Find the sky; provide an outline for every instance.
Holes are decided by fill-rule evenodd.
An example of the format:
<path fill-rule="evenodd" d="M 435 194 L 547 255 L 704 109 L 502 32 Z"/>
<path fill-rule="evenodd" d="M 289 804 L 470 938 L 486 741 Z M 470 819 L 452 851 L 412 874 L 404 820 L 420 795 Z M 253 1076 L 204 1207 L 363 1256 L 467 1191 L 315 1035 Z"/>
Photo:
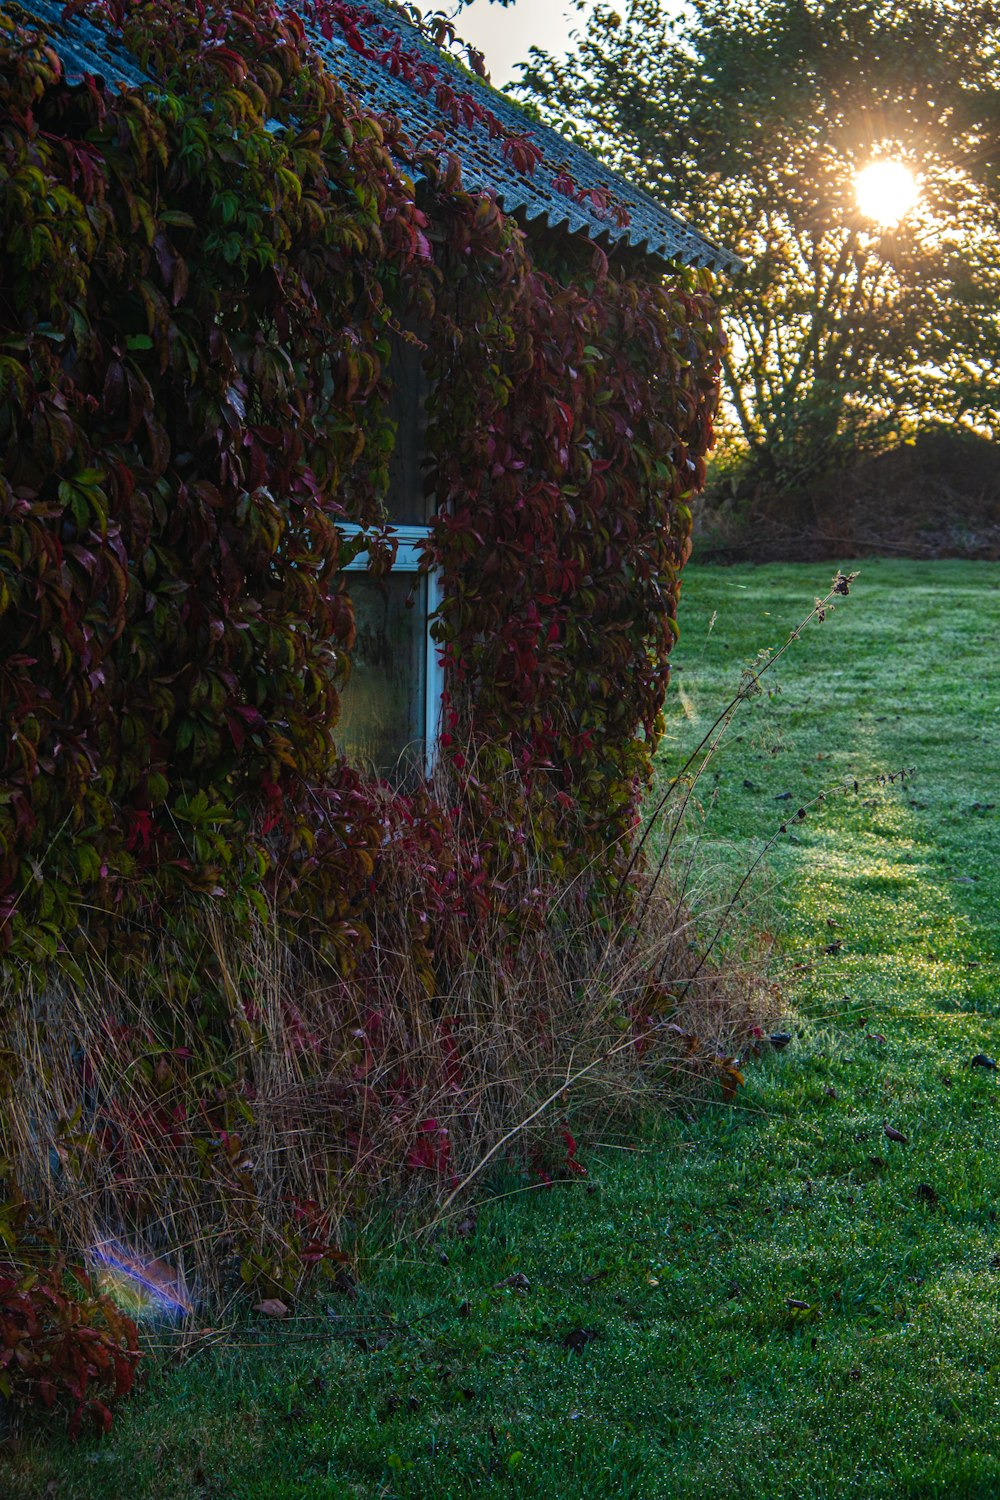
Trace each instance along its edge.
<path fill-rule="evenodd" d="M 475 0 L 458 16 L 456 23 L 457 33 L 484 53 L 493 86 L 500 87 L 519 76 L 514 69 L 515 62 L 527 60 L 529 48 L 534 45 L 558 55 L 564 55 L 570 48 L 569 33 L 585 24 L 585 16 L 572 5 L 571 0 L 516 0 L 512 6 L 505 8 L 488 0 Z"/>

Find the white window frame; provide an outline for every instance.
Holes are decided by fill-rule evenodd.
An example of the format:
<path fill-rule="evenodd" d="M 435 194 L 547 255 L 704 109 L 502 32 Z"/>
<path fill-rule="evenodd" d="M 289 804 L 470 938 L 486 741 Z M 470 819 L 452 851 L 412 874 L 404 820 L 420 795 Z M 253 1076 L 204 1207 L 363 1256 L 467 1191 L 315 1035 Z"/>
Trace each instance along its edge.
<path fill-rule="evenodd" d="M 427 581 L 426 596 L 427 612 L 424 631 L 424 667 L 425 685 L 423 714 L 426 776 L 430 777 L 437 759 L 442 697 L 444 690 L 444 671 L 437 645 L 431 634 L 431 621 L 441 601 L 440 579 L 436 568 L 424 573 Z M 422 554 L 431 530 L 429 526 L 399 524 L 390 528 L 398 546 L 391 573 L 419 573 Z M 365 546 L 341 570 L 345 572 L 368 573 L 368 550 Z M 338 522 L 338 531 L 346 542 L 366 535 L 365 529 L 353 523 Z"/>

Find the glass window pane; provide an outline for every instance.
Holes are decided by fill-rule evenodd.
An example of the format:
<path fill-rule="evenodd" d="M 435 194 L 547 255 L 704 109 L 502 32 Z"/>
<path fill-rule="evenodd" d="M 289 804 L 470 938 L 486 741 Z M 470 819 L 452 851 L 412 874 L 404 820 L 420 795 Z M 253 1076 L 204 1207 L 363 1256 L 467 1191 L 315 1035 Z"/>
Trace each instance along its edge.
<path fill-rule="evenodd" d="M 346 573 L 345 584 L 355 608 L 356 636 L 351 677 L 341 696 L 341 714 L 337 729 L 338 746 L 348 759 L 400 782 L 410 768 L 418 775 L 423 775 L 427 650 L 427 578 L 411 572 L 395 572 L 384 578 L 374 578 L 365 573 Z"/>

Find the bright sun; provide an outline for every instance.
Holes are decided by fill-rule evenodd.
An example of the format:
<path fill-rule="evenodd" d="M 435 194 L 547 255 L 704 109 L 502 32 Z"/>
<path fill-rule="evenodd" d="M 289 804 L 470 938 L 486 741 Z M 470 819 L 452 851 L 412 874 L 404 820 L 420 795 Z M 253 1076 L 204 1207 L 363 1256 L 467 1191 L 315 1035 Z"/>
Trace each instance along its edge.
<path fill-rule="evenodd" d="M 900 162 L 893 160 L 880 160 L 872 163 L 858 173 L 855 179 L 856 201 L 861 214 L 885 227 L 893 227 L 901 221 L 917 200 L 919 192 L 916 181 L 911 171 Z"/>

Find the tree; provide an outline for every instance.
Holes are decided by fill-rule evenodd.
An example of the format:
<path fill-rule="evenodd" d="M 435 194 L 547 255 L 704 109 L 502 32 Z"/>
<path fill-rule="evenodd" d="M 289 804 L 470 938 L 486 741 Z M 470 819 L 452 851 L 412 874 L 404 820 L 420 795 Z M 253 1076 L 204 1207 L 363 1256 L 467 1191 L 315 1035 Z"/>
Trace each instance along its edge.
<path fill-rule="evenodd" d="M 680 16 L 666 16 L 657 0 L 629 0 L 619 11 L 600 3 L 570 56 L 560 61 L 534 49 L 520 88 L 555 121 L 746 260 L 727 295 L 726 419 L 754 474 L 785 492 L 856 453 L 935 420 L 996 432 L 998 421 L 1000 225 L 996 145 L 1000 71 L 998 8 L 984 0 L 691 0 Z M 894 227 L 862 215 L 855 200 L 855 174 L 873 159 L 906 163 L 920 184 L 917 205 Z"/>

